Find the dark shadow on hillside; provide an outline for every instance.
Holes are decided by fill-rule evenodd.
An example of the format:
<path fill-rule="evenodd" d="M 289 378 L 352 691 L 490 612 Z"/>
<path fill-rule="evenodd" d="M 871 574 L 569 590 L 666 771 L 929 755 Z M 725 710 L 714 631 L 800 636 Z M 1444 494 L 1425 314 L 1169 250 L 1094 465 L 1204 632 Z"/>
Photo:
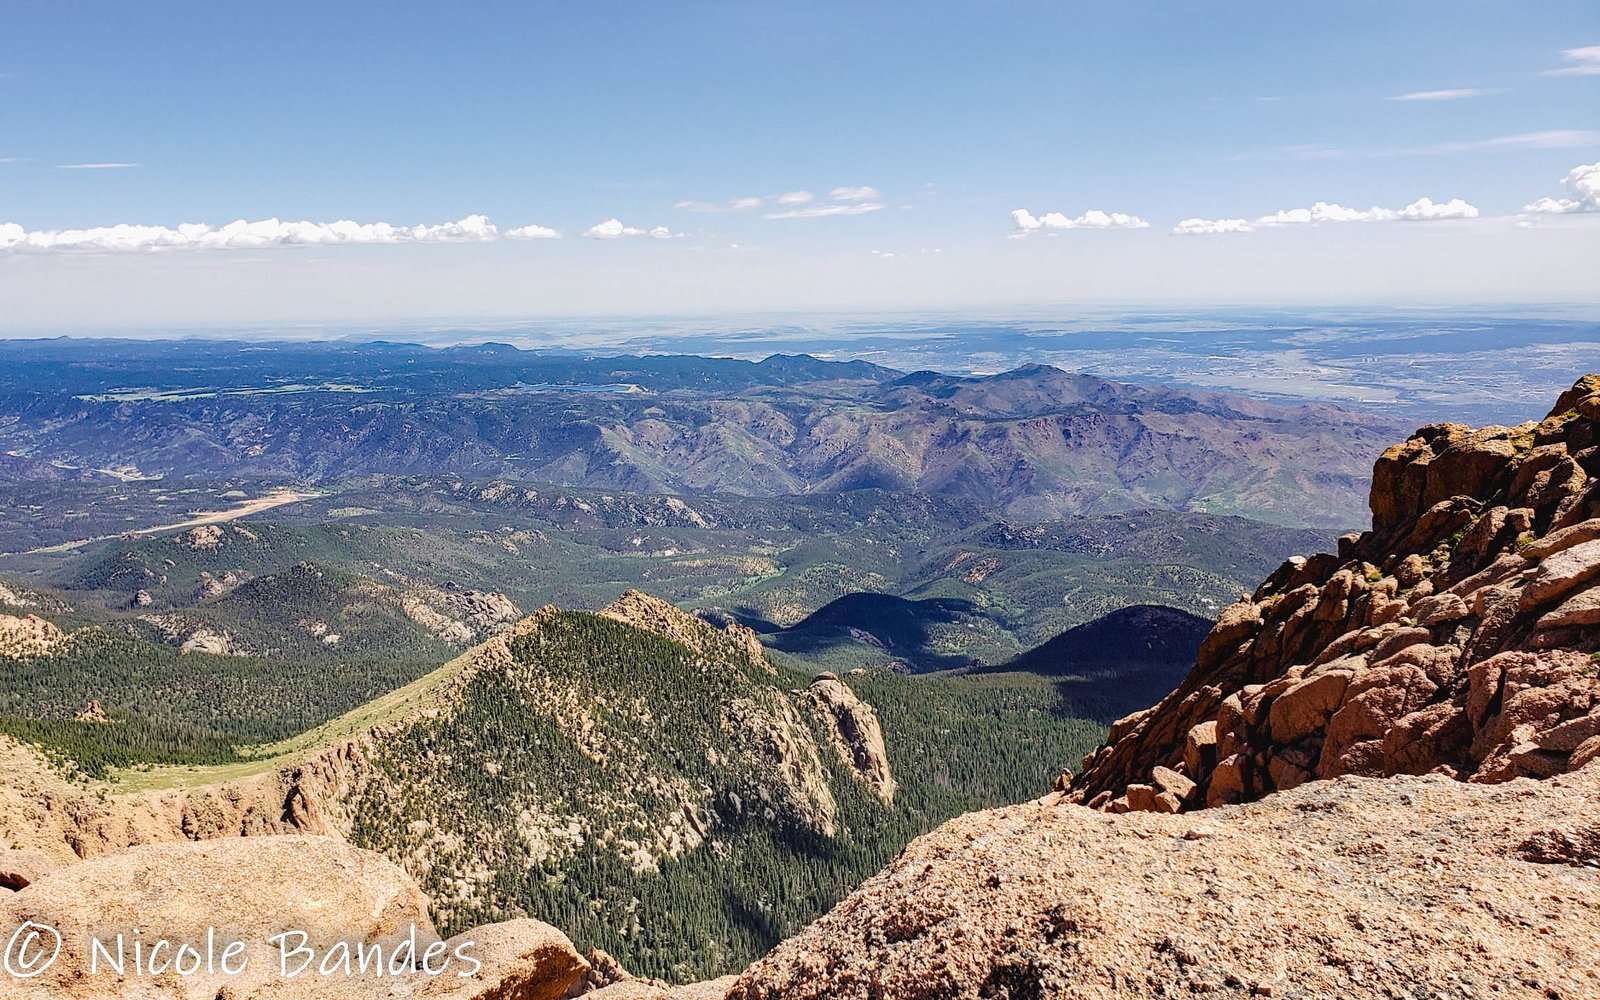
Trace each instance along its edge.
<path fill-rule="evenodd" d="M 973 601 L 945 598 L 914 600 L 876 592 L 858 592 L 839 597 L 791 627 L 764 630 L 745 620 L 763 634 L 763 640 L 773 649 L 801 657 L 824 659 L 854 648 L 864 654 L 876 652 L 909 665 L 916 672 L 957 669 L 972 665 L 971 657 L 936 651 L 939 628 L 962 628 L 974 623 L 994 624 Z"/>
<path fill-rule="evenodd" d="M 1154 605 L 1141 605 L 1124 608 L 1074 628 L 1004 664 L 974 671 L 978 673 L 1027 672 L 1052 678 L 1063 702 L 1057 709 L 1065 716 L 1087 717 L 1106 723 L 1154 704 L 1177 687 L 1193 667 L 1202 641 L 1211 628 L 1211 622 L 1178 609 Z"/>

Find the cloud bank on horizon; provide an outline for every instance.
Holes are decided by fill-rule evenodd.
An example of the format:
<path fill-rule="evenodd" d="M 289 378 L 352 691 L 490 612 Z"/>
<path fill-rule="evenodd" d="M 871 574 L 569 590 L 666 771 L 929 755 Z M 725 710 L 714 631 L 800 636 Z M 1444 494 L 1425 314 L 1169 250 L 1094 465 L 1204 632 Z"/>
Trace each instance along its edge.
<path fill-rule="evenodd" d="M 1250 220 L 1239 218 L 1212 219 L 1192 218 L 1182 220 L 1171 232 L 1175 235 L 1210 235 L 1253 232 L 1257 229 L 1315 225 L 1327 223 L 1404 221 L 1415 222 L 1479 218 L 1478 208 L 1456 197 L 1438 204 L 1426 196 L 1400 209 L 1375 207 L 1365 210 L 1351 208 L 1334 203 L 1319 201 L 1310 207 L 1282 210 Z"/>
<path fill-rule="evenodd" d="M 1029 234 L 1077 229 L 1149 229 L 1149 223 L 1139 217 L 1119 212 L 1106 212 L 1096 209 L 1091 209 L 1076 217 L 1069 217 L 1062 213 L 1053 211 L 1037 217 L 1024 208 L 1011 211 L 1011 217 L 1015 231 L 1012 236 L 1025 236 Z"/>
<path fill-rule="evenodd" d="M 250 222 L 239 220 L 216 228 L 204 223 L 187 223 L 172 227 L 122 224 L 81 229 L 28 231 L 16 223 L 0 223 L 0 252 L 21 253 L 78 252 L 128 252 L 170 250 L 226 250 L 259 249 L 277 246 L 319 246 L 480 242 L 493 241 L 502 235 L 485 215 L 473 214 L 453 222 L 431 225 L 397 226 L 384 222 L 365 224 L 344 220 L 328 223 L 271 219 Z M 559 237 L 558 231 L 531 224 L 505 232 L 505 239 L 530 239 Z"/>
<path fill-rule="evenodd" d="M 1391 296 L 1437 301 L 1600 301 L 1591 258 L 1600 227 L 1600 44 L 1593 0 L 1549 0 L 1539 19 L 1494 0 L 1459 0 L 1443 18 L 1403 5 L 1245 5 L 1165 12 L 1163 31 L 1126 6 L 993 5 L 974 0 L 934 0 L 909 24 L 902 5 L 847 5 L 851 31 L 817 34 L 815 2 L 632 4 L 623 18 L 580 7 L 560 16 L 538 5 L 491 5 L 445 19 L 407 8 L 389 19 L 381 52 L 354 15 L 305 24 L 261 7 L 159 23 L 114 0 L 85 0 L 15 18 L 0 90 L 9 111 L 0 151 L 0 333 L 73 322 L 139 323 L 360 315 L 409 317 L 586 311 L 917 309 L 1120 299 L 1307 300 Z M 1053 59 L 1018 60 L 1017 39 L 1049 39 Z M 225 79 L 273 80 L 271 88 L 204 86 Z M 1385 44 L 1427 30 L 1428 47 Z M 184 61 L 150 60 L 179 43 Z M 638 72 L 597 74 L 596 65 L 627 65 Z"/>
<path fill-rule="evenodd" d="M 0 223 L 0 253 L 101 253 L 186 250 L 236 250 L 274 247 L 467 243 L 561 239 L 562 231 L 534 223 L 502 231 L 483 214 L 472 214 L 455 221 L 430 225 L 398 226 L 387 223 L 284 221 L 274 218 L 252 222 L 240 220 L 218 227 L 202 223 L 186 223 L 173 227 L 123 224 L 79 229 L 29 231 L 17 223 Z M 1458 197 L 1436 202 L 1426 195 L 1398 209 L 1379 207 L 1357 209 L 1326 201 L 1252 217 L 1184 218 L 1169 231 L 1172 235 L 1191 236 L 1239 234 L 1271 229 L 1343 223 L 1424 222 L 1479 219 L 1480 208 Z M 1012 238 L 1079 230 L 1142 230 L 1152 228 L 1148 220 L 1133 214 L 1090 209 L 1075 217 L 1056 210 L 1037 215 L 1025 208 L 1011 211 Z M 799 191 L 771 197 L 784 209 L 763 214 L 766 219 L 814 218 L 871 214 L 885 208 L 875 187 L 834 188 L 831 202 L 817 204 L 811 192 Z M 1575 166 L 1560 183 L 1571 197 L 1542 197 L 1524 206 L 1522 216 L 1600 213 L 1600 162 Z M 583 236 L 603 242 L 639 236 L 662 240 L 688 237 L 664 225 L 634 227 L 613 216 L 584 230 Z M 720 203 L 679 202 L 677 207 L 692 211 L 740 211 L 765 204 L 766 199 L 752 198 Z"/>

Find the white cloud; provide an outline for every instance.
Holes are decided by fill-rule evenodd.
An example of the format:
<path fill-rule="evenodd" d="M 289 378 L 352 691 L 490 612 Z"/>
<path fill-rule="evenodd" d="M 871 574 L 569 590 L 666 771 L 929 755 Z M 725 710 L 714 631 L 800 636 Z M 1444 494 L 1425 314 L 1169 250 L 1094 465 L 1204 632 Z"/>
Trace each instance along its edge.
<path fill-rule="evenodd" d="M 1117 212 L 1107 213 L 1097 209 L 1092 209 L 1075 218 L 1070 218 L 1059 212 L 1050 212 L 1036 218 L 1027 209 L 1016 209 L 1011 214 L 1017 237 L 1038 232 L 1077 229 L 1137 229 L 1148 228 L 1149 223 L 1139 217 Z"/>
<path fill-rule="evenodd" d="M 585 236 L 598 239 L 614 239 L 629 235 L 643 235 L 644 231 L 627 227 L 622 224 L 619 219 L 613 218 L 593 226 L 585 232 Z"/>
<path fill-rule="evenodd" d="M 1600 75 L 1600 45 L 1563 50 L 1562 57 L 1573 65 L 1545 71 L 1544 75 L 1577 75 L 1581 76 Z"/>
<path fill-rule="evenodd" d="M 1376 208 L 1366 211 L 1350 208 L 1334 203 L 1319 202 L 1308 208 L 1299 208 L 1283 210 L 1257 218 L 1254 224 L 1267 227 L 1309 225 L 1336 222 L 1375 221 L 1380 218 L 1381 210 Z"/>
<path fill-rule="evenodd" d="M 806 204 L 814 200 L 815 196 L 812 192 L 805 190 L 799 190 L 778 195 L 776 200 L 779 204 L 788 205 Z"/>
<path fill-rule="evenodd" d="M 1363 210 L 1320 201 L 1310 207 L 1283 210 L 1251 220 L 1238 218 L 1220 219 L 1191 218 L 1183 220 L 1171 231 L 1173 235 L 1212 235 L 1250 232 L 1264 228 L 1278 228 L 1352 222 L 1414 222 L 1477 218 L 1480 210 L 1458 197 L 1445 202 L 1434 202 L 1431 198 L 1423 197 L 1400 209 L 1376 207 Z"/>
<path fill-rule="evenodd" d="M 1199 218 L 1189 218 L 1181 221 L 1171 232 L 1175 235 L 1208 235 L 1251 232 L 1255 228 L 1248 220 L 1239 218 L 1210 220 Z"/>
<path fill-rule="evenodd" d="M 829 196 L 837 201 L 861 202 L 874 200 L 879 198 L 880 194 L 873 186 L 842 186 L 833 188 Z"/>
<path fill-rule="evenodd" d="M 405 238 L 397 241 L 426 242 L 472 241 L 486 241 L 495 239 L 497 235 L 496 227 L 484 215 L 475 214 L 458 221 L 434 226 L 422 226 L 412 227 L 408 230 L 402 227 L 399 232 L 407 234 Z M 354 223 L 338 223 L 334 225 L 354 226 Z"/>
<path fill-rule="evenodd" d="M 123 162 L 87 162 L 84 163 L 59 164 L 57 169 L 78 170 L 92 170 L 129 169 L 139 167 L 139 163 Z"/>
<path fill-rule="evenodd" d="M 764 218 L 769 220 L 863 215 L 883 209 L 884 205 L 878 202 L 862 202 L 853 204 L 824 204 L 766 214 Z"/>
<path fill-rule="evenodd" d="M 1600 162 L 1583 164 L 1574 167 L 1562 181 L 1562 186 L 1573 196 L 1569 198 L 1558 198 L 1544 197 L 1524 207 L 1524 212 L 1532 214 L 1564 214 L 1600 212 Z"/>
<path fill-rule="evenodd" d="M 1391 101 L 1423 102 L 1450 101 L 1478 97 L 1498 92 L 1498 88 L 1461 88 L 1411 92 L 1386 98 Z"/>
<path fill-rule="evenodd" d="M 675 207 L 681 210 L 706 213 L 740 212 L 760 207 L 763 203 L 763 198 L 751 196 L 732 199 L 725 203 L 715 203 L 689 200 L 676 203 Z"/>
<path fill-rule="evenodd" d="M 506 230 L 503 237 L 512 240 L 527 240 L 560 238 L 562 234 L 558 230 L 534 224 Z"/>
<path fill-rule="evenodd" d="M 659 226 L 649 229 L 643 229 L 626 226 L 614 217 L 593 226 L 584 233 L 586 237 L 608 240 L 629 237 L 649 237 L 659 239 L 673 238 L 677 235 L 665 226 Z"/>
<path fill-rule="evenodd" d="M 175 228 L 123 224 L 82 229 L 27 231 L 15 223 L 0 225 L 0 250 L 15 253 L 81 252 L 128 252 L 193 249 L 208 250 L 258 249 L 275 246 L 311 246 L 492 241 L 498 237 L 497 229 L 484 215 L 472 215 L 457 221 L 435 225 L 395 226 L 385 222 L 361 224 L 346 220 L 329 223 L 285 222 L 274 218 L 253 222 L 239 220 L 218 228 L 199 223 L 181 224 Z"/>
<path fill-rule="evenodd" d="M 1427 221 L 1477 218 L 1480 213 L 1476 207 L 1456 197 L 1446 202 L 1436 203 L 1427 197 L 1423 197 L 1395 213 L 1393 217 L 1400 221 Z"/>
<path fill-rule="evenodd" d="M 1265 227 L 1308 225 L 1332 222 L 1376 221 L 1382 218 L 1385 210 L 1376 208 L 1364 212 L 1337 204 L 1318 201 L 1309 208 L 1298 208 L 1279 211 L 1256 219 L 1255 225 Z"/>

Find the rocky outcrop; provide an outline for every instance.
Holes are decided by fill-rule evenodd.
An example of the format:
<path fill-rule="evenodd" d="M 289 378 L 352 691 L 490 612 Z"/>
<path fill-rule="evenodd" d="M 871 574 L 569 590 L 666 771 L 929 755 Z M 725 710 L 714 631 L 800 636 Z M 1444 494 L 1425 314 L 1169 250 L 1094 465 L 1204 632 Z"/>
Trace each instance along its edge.
<path fill-rule="evenodd" d="M 0 658 L 25 660 L 51 656 L 65 646 L 71 640 L 68 634 L 51 622 L 32 614 L 22 617 L 0 614 Z"/>
<path fill-rule="evenodd" d="M 0 846 L 37 852 L 63 861 L 98 857 L 138 845 L 249 836 L 302 833 L 340 837 L 349 829 L 345 801 L 351 788 L 373 778 L 360 741 L 336 741 L 302 760 L 263 773 L 218 784 L 121 794 L 105 794 L 105 789 L 66 781 L 31 749 L 0 736 Z"/>
<path fill-rule="evenodd" d="M 839 810 L 815 737 L 792 702 L 780 692 L 754 690 L 753 697 L 732 699 L 722 708 L 721 726 L 734 735 L 755 766 L 754 775 L 738 795 L 740 812 L 747 810 L 765 820 L 786 822 L 828 838 L 837 835 Z"/>
<path fill-rule="evenodd" d="M 154 626 L 164 642 L 187 652 L 198 652 L 219 655 L 246 655 L 246 651 L 240 648 L 227 633 L 214 630 L 203 621 L 184 615 L 169 613 L 147 613 L 138 616 L 140 620 Z"/>
<path fill-rule="evenodd" d="M 497 592 L 466 591 L 458 594 L 453 594 L 453 603 L 463 620 L 480 633 L 491 634 L 504 629 L 523 617 L 521 610 L 507 595 Z"/>
<path fill-rule="evenodd" d="M 0 848 L 0 890 L 18 891 L 60 866 L 59 861 L 43 851 Z"/>
<path fill-rule="evenodd" d="M 195 550 L 211 550 L 219 548 L 223 542 L 225 535 L 222 527 L 214 524 L 207 524 L 192 528 L 178 536 L 178 544 L 184 547 Z"/>
<path fill-rule="evenodd" d="M 38 602 L 36 597 L 21 588 L 0 581 L 0 604 L 21 608 L 32 606 Z"/>
<path fill-rule="evenodd" d="M 481 967 L 469 975 L 442 975 L 425 980 L 420 995 L 427 1000 L 553 1000 L 566 997 L 589 967 L 564 934 L 552 926 L 527 918 L 467 930 L 446 942 L 446 954 L 457 954 L 467 949 Z"/>
<path fill-rule="evenodd" d="M 1372 482 L 1372 530 L 1340 539 L 1339 553 L 1291 559 L 1249 597 L 1227 609 L 1202 644 L 1194 670 L 1156 707 L 1121 719 L 1070 786 L 1074 799 L 1114 810 L 1172 811 L 1251 800 L 1310 781 L 1348 775 L 1418 774 L 1437 770 L 1475 783 L 1550 776 L 1575 769 L 1600 755 L 1600 460 L 1600 376 L 1586 376 L 1538 423 L 1477 429 L 1447 424 L 1427 427 L 1377 460 Z"/>
<path fill-rule="evenodd" d="M 400 597 L 399 601 L 401 609 L 410 620 L 443 641 L 457 645 L 469 644 L 475 634 L 473 628 L 467 624 L 443 614 L 417 596 L 408 594 Z"/>
<path fill-rule="evenodd" d="M 1442 775 L 1318 782 L 1251 804 L 1218 808 L 1197 816 L 1105 815 L 1053 795 L 1032 804 L 966 815 L 917 840 L 890 866 L 824 917 L 747 970 L 731 987 L 706 983 L 727 1000 L 888 1000 L 1171 997 L 1194 993 L 1350 1000 L 1434 996 L 1533 998 L 1600 996 L 1600 884 L 1596 810 L 1600 805 L 1600 763 L 1563 777 L 1486 786 L 1460 783 Z M 691 994 L 618 992 L 597 997 L 687 1000 Z"/>
<path fill-rule="evenodd" d="M 600 615 L 649 631 L 682 644 L 709 656 L 715 649 L 730 645 L 740 651 L 753 663 L 761 666 L 771 673 L 775 673 L 755 632 L 736 622 L 720 627 L 679 609 L 670 603 L 638 590 L 628 590 L 614 602 L 599 612 Z"/>
<path fill-rule="evenodd" d="M 444 642 L 461 646 L 504 632 L 524 617 L 517 605 L 503 593 L 414 585 L 405 591 L 369 583 L 366 589 L 381 600 L 394 601 L 406 617 Z"/>
<path fill-rule="evenodd" d="M 0 998 L 93 1000 L 116 997 L 209 1000 L 219 997 L 319 1000 L 330 996 L 367 1000 L 407 997 L 449 1000 L 557 1000 L 588 967 L 562 933 L 531 919 L 488 925 L 441 942 L 428 915 L 428 902 L 407 875 L 380 855 L 325 838 L 288 836 L 177 845 L 145 846 L 55 869 L 18 892 L 0 895 L 0 926 L 8 930 L 30 924 L 60 937 L 60 956 L 36 977 L 0 976 Z"/>
<path fill-rule="evenodd" d="M 806 689 L 806 702 L 822 722 L 834 748 L 846 765 L 884 802 L 892 802 L 897 786 L 890 769 L 883 732 L 874 708 L 860 700 L 848 686 L 831 673 L 822 673 Z"/>

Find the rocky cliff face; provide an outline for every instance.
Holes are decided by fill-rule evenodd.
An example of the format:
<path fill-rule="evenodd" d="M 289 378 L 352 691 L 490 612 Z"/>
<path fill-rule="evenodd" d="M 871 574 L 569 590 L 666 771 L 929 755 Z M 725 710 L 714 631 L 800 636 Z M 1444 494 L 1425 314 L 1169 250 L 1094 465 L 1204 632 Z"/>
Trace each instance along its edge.
<path fill-rule="evenodd" d="M 892 802 L 897 786 L 890 769 L 883 731 L 873 707 L 859 699 L 847 685 L 831 673 L 824 673 L 809 685 L 806 692 L 806 701 L 819 719 L 836 751 L 847 766 L 883 801 Z"/>
<path fill-rule="evenodd" d="M 1254 593 L 1226 610 L 1202 645 L 1195 669 L 1160 705 L 1119 720 L 1070 788 L 1073 799 L 1112 810 L 1174 811 L 1248 801 L 1316 779 L 1439 772 L 1473 782 L 1497 782 L 1520 776 L 1543 778 L 1573 770 L 1600 756 L 1600 421 L 1600 376 L 1589 375 L 1563 394 L 1545 420 L 1512 428 L 1432 425 L 1383 453 L 1373 473 L 1371 530 L 1341 539 L 1339 553 L 1289 560 Z"/>

